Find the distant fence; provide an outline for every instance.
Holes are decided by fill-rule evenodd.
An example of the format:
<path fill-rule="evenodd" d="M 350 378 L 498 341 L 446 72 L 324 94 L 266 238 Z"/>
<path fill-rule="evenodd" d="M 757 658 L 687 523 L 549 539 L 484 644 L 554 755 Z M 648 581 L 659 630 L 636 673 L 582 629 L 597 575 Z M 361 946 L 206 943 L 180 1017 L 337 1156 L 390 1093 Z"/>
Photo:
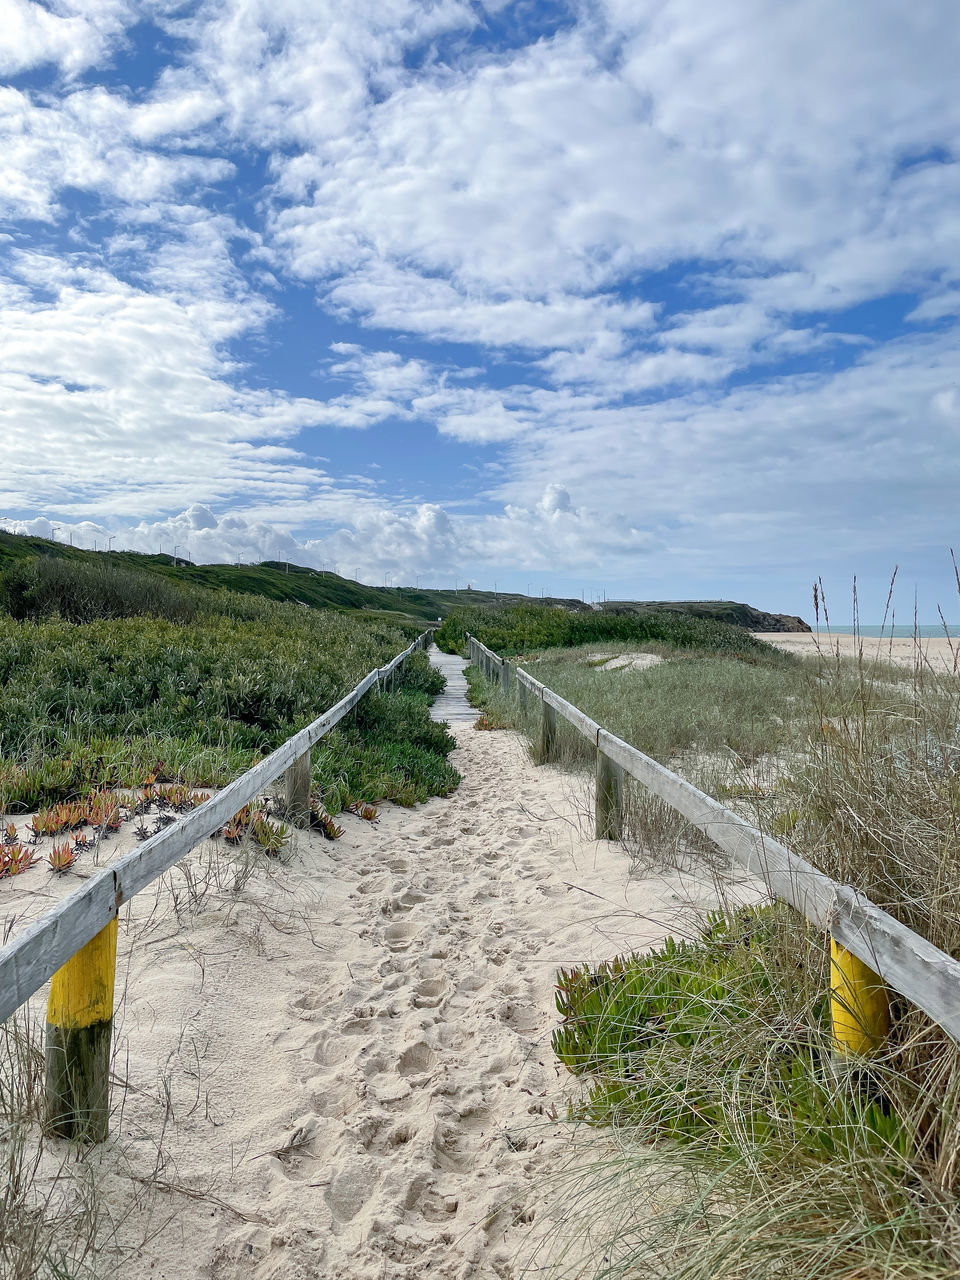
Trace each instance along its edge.
<path fill-rule="evenodd" d="M 841 1053 L 867 1052 L 885 1038 L 888 1028 L 888 1006 L 884 986 L 899 991 L 960 1042 L 960 963 L 915 933 L 850 886 L 842 885 L 768 835 L 635 748 L 603 729 L 585 714 L 524 671 L 498 656 L 473 636 L 467 636 L 469 657 L 487 677 L 526 705 L 530 699 L 540 705 L 541 759 L 556 759 L 557 714 L 596 746 L 596 838 L 619 838 L 623 819 L 623 777 L 627 774 L 709 836 L 735 863 L 762 879 L 770 894 L 795 908 L 831 937 L 831 996 L 834 1036 Z"/>
<path fill-rule="evenodd" d="M 209 837 L 281 775 L 285 774 L 286 806 L 295 821 L 303 819 L 310 807 L 310 749 L 352 711 L 372 687 L 393 689 L 397 671 L 414 651 L 428 647 L 435 628 L 428 629 L 387 665 L 370 672 L 349 694 L 216 795 L 92 877 L 0 951 L 0 1021 L 4 1020 L 53 977 L 47 1023 L 47 1102 L 50 1127 L 66 1136 L 101 1140 L 106 1136 L 109 1060 L 116 947 L 116 919 L 120 907 L 183 858 L 202 840 Z"/>

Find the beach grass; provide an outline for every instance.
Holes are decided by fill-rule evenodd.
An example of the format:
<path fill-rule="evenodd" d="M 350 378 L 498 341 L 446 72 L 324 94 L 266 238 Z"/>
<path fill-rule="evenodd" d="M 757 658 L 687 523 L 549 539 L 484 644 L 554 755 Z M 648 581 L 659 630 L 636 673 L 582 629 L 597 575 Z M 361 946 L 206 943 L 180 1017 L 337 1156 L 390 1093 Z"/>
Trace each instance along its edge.
<path fill-rule="evenodd" d="M 960 1274 L 960 1053 L 952 1040 L 904 998 L 892 998 L 893 1032 L 881 1050 L 869 1059 L 837 1060 L 828 1025 L 829 967 L 825 938 L 787 908 L 776 908 L 761 922 L 732 914 L 706 924 L 703 938 L 680 939 L 655 953 L 561 975 L 556 1051 L 585 1084 L 572 1116 L 610 1136 L 584 1146 L 556 1193 L 601 1264 L 591 1274 L 606 1276 L 724 1277 L 943 1278 Z M 643 671 L 606 670 L 594 648 L 528 655 L 530 673 L 608 728 L 713 794 L 842 882 L 850 883 L 951 955 L 960 956 L 960 741 L 960 682 L 951 674 L 823 654 L 785 666 L 660 651 L 667 661 Z M 630 786 L 624 840 L 639 867 L 664 866 L 710 848 L 660 802 L 647 802 Z M 526 732 L 535 758 L 540 717 L 473 673 L 474 698 L 488 719 Z M 593 767 L 591 745 L 561 726 L 558 742 L 561 768 Z"/>

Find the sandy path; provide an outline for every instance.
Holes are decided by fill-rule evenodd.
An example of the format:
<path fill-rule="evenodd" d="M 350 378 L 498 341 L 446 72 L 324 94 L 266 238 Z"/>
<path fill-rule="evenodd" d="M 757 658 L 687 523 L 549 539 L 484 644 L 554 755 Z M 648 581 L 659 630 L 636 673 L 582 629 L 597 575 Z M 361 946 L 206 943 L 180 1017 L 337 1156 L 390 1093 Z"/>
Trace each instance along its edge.
<path fill-rule="evenodd" d="M 628 881 L 628 860 L 621 848 L 581 836 L 585 782 L 549 768 L 534 768 L 516 734 L 477 731 L 463 697 L 462 661 L 435 654 L 451 681 L 435 712 L 450 720 L 460 745 L 452 758 L 465 779 L 455 795 L 409 810 L 386 806 L 376 826 L 345 816 L 346 835 L 335 843 L 302 834 L 293 864 L 247 886 L 238 902 L 215 889 L 176 920 L 165 888 L 151 905 L 142 894 L 121 943 L 127 983 L 118 1037 L 118 1066 L 137 1087 L 126 1094 L 119 1133 L 97 1157 L 104 1196 L 118 1214 L 140 1199 L 117 1235 L 125 1246 L 168 1222 L 122 1269 L 127 1279 L 214 1280 L 349 1277 L 353 1280 L 518 1276 L 543 1216 L 537 1193 L 566 1136 L 545 1114 L 563 1102 L 570 1078 L 555 1064 L 550 1047 L 555 967 L 641 947 L 681 924 L 681 900 L 713 904 L 713 888 L 686 876 Z M 164 1188 L 150 1195 L 134 1175 Z"/>

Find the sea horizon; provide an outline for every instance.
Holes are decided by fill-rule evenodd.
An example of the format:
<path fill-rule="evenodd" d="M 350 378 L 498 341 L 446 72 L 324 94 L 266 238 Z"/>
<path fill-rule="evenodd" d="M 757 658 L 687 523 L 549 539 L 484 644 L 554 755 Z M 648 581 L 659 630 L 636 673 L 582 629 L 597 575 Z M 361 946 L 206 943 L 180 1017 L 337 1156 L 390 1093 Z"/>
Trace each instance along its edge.
<path fill-rule="evenodd" d="M 917 634 L 921 639 L 947 635 L 960 637 L 960 623 L 948 622 L 946 634 L 942 622 L 918 624 L 864 624 L 857 626 L 851 624 L 823 624 L 813 627 L 814 632 L 818 632 L 821 636 L 858 634 L 867 638 L 885 637 L 890 638 L 910 638 Z"/>

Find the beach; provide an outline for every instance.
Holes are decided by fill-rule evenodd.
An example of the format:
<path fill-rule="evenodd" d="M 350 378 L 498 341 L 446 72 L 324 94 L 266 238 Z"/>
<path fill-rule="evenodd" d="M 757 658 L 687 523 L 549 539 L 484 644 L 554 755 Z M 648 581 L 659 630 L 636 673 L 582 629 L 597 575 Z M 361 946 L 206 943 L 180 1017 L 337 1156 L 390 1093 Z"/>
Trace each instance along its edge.
<path fill-rule="evenodd" d="M 861 637 L 845 634 L 798 632 L 769 633 L 755 632 L 758 638 L 785 651 L 803 656 L 821 654 L 856 659 L 861 653 L 867 662 L 882 662 L 910 668 L 917 666 L 938 672 L 952 673 L 958 670 L 960 654 L 960 640 L 948 640 L 946 636 L 932 637 Z"/>

